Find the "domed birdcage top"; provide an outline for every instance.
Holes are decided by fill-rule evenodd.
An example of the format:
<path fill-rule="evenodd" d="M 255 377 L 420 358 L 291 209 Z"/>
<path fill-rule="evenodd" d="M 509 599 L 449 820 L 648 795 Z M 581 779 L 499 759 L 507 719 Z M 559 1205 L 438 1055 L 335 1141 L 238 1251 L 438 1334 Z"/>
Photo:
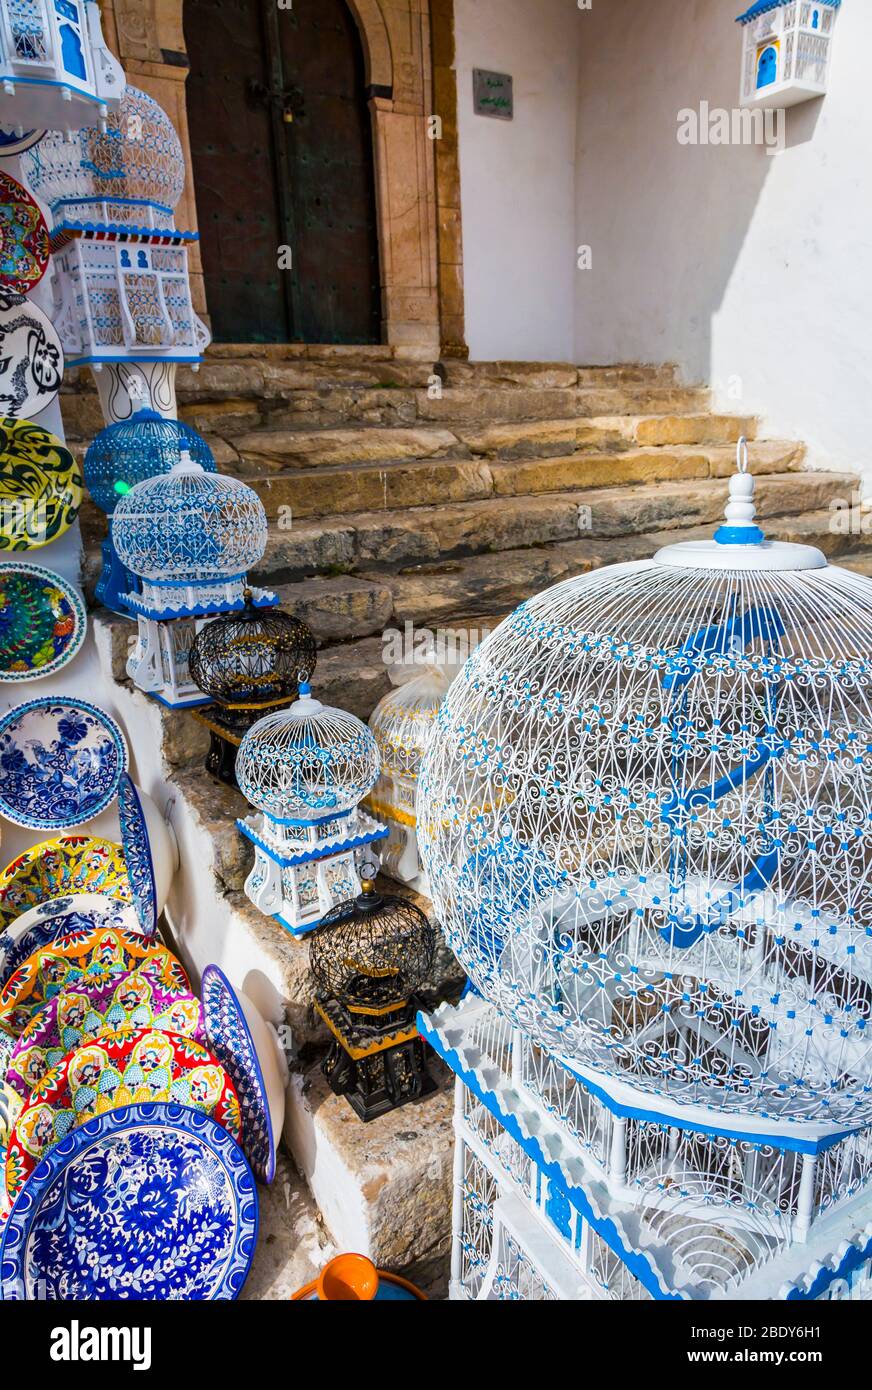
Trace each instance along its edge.
<path fill-rule="evenodd" d="M 317 654 L 315 639 L 309 626 L 292 615 L 273 609 L 258 609 L 248 601 L 244 610 L 217 619 L 203 627 L 195 639 L 189 655 L 189 670 L 193 679 L 203 692 L 225 706 L 254 709 L 296 696 L 301 682 L 308 682 L 316 666 Z"/>
<path fill-rule="evenodd" d="M 239 578 L 263 556 L 267 541 L 267 520 L 263 506 L 254 490 L 234 478 L 207 472 L 183 450 L 182 462 L 172 467 L 168 473 L 139 482 L 117 501 L 111 523 L 112 539 L 121 562 L 134 574 L 153 582 L 199 584 Z"/>
<path fill-rule="evenodd" d="M 184 450 L 207 472 L 216 472 L 215 460 L 207 443 L 195 430 L 180 421 L 165 418 L 150 408 L 141 408 L 130 419 L 109 425 L 97 435 L 84 456 L 84 475 L 92 499 L 101 510 L 112 515 L 120 497 L 127 494 L 138 482 L 166 473 L 180 461 Z"/>
<path fill-rule="evenodd" d="M 90 199 L 131 204 L 129 221 L 146 222 L 143 205 L 151 206 L 171 217 L 184 189 L 185 165 L 180 140 L 169 117 L 151 95 L 129 85 L 120 102 L 109 114 L 105 131 L 96 126 L 81 129 L 68 140 L 62 132 L 50 131 L 41 142 L 22 157 L 27 171 L 29 187 L 49 205 L 57 221 L 65 206 Z"/>
<path fill-rule="evenodd" d="M 447 695 L 419 778 L 418 833 L 437 917 L 477 989 L 542 1046 L 594 1078 L 613 1077 L 670 1102 L 825 1126 L 861 1125 L 872 1120 L 872 582 L 815 558 L 819 552 L 728 534 L 749 529 L 752 517 L 732 515 L 709 551 L 675 545 L 651 561 L 624 564 L 567 581 L 524 604 L 479 647 Z M 731 505 L 749 506 L 746 483 L 731 491 Z"/>
<path fill-rule="evenodd" d="M 370 717 L 369 722 L 379 748 L 382 774 L 391 777 L 415 777 L 431 737 L 439 707 L 449 686 L 449 679 L 445 672 L 434 665 L 412 667 L 402 672 L 404 679 L 383 697 Z"/>
<path fill-rule="evenodd" d="M 306 824 L 350 814 L 376 782 L 379 771 L 379 756 L 375 739 L 365 724 L 350 713 L 326 706 L 312 697 L 307 683 L 300 686 L 300 698 L 293 706 L 261 719 L 243 738 L 235 766 L 238 786 L 250 804 L 278 823 Z"/>
<path fill-rule="evenodd" d="M 318 932 L 312 938 L 310 965 L 320 995 L 337 999 L 353 1011 L 381 1013 L 405 1004 L 429 977 L 435 957 L 436 933 L 424 913 L 411 902 L 397 896 L 382 896 L 370 882 L 364 882 L 362 894 L 356 899 L 339 904 L 326 915 Z"/>

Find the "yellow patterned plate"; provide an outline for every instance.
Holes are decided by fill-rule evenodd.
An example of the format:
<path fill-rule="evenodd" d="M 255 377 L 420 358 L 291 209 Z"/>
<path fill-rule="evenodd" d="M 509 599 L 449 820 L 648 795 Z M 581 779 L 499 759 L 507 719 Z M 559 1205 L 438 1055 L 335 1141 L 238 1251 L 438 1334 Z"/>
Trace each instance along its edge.
<path fill-rule="evenodd" d="M 84 893 L 100 893 L 129 904 L 133 899 L 122 846 L 109 840 L 75 835 L 66 835 L 36 844 L 12 861 L 0 875 L 0 932 L 18 916 L 44 901 Z"/>
<path fill-rule="evenodd" d="M 74 521 L 82 501 L 83 480 L 79 466 L 72 455 L 54 434 L 29 421 L 0 417 L 0 551 L 29 550 L 43 546 L 62 536 Z"/>

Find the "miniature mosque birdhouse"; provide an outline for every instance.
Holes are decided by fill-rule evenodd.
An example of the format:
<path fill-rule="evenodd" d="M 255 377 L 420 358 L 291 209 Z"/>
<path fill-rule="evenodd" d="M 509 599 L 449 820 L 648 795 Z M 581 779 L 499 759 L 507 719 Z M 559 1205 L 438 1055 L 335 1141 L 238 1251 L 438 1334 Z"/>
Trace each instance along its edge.
<path fill-rule="evenodd" d="M 127 84 L 122 67 L 106 46 L 101 27 L 100 8 L 96 0 L 0 0 L 0 125 L 24 134 L 26 127 L 35 137 L 47 130 L 68 133 L 81 127 L 105 123 L 112 105 L 116 108 Z"/>
<path fill-rule="evenodd" d="M 246 607 L 247 569 L 259 561 L 267 545 L 267 519 L 258 495 L 239 480 L 207 472 L 184 449 L 180 462 L 167 473 L 141 481 L 117 500 L 111 522 L 111 537 L 120 562 L 138 581 L 139 588 L 123 597 L 124 606 L 138 619 L 138 640 L 126 670 L 139 688 L 172 707 L 198 705 L 210 702 L 189 674 L 189 654 L 196 634 L 210 618 Z M 278 603 L 275 595 L 251 589 L 251 602 L 256 606 L 271 607 Z"/>
<path fill-rule="evenodd" d="M 437 1089 L 426 1067 L 425 1049 L 416 1025 L 417 993 L 431 972 L 435 956 L 436 933 L 423 912 L 408 900 L 380 895 L 371 881 L 364 880 L 359 897 L 336 906 L 327 917 L 312 944 L 311 967 L 317 988 L 315 1009 L 334 1037 L 322 1068 L 335 1095 L 344 1095 L 359 1117 L 366 1122 Z"/>
<path fill-rule="evenodd" d="M 315 929 L 335 906 L 361 892 L 355 854 L 363 848 L 387 837 L 387 829 L 362 811 L 359 804 L 377 782 L 380 768 L 377 744 L 371 730 L 351 713 L 325 706 L 312 697 L 309 684 L 301 683 L 299 698 L 291 707 L 260 719 L 242 739 L 236 763 L 237 785 L 258 815 L 237 821 L 239 829 L 255 846 L 255 863 L 244 889 L 256 908 L 275 917 L 296 936 Z"/>
<path fill-rule="evenodd" d="M 791 106 L 820 96 L 826 92 L 833 36 L 841 0 L 757 0 L 738 20 L 743 29 L 743 58 L 741 100 L 742 106 L 771 108 Z"/>
<path fill-rule="evenodd" d="M 254 607 L 249 592 L 244 610 L 211 621 L 198 632 L 190 652 L 189 674 L 212 703 L 193 717 L 210 731 L 211 741 L 205 764 L 207 771 L 229 786 L 236 786 L 235 762 L 242 738 L 262 717 L 297 700 L 301 683 L 309 682 L 317 662 L 316 642 L 309 626 L 288 613 Z"/>

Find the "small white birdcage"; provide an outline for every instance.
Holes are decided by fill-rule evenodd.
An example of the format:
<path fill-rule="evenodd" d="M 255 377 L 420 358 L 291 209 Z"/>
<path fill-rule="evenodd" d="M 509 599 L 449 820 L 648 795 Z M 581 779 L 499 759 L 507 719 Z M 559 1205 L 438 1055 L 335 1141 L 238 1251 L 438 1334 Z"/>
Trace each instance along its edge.
<path fill-rule="evenodd" d="M 737 19 L 743 27 L 743 58 L 741 100 L 743 106 L 773 108 L 787 107 L 823 95 L 826 91 L 833 35 L 841 0 L 757 0 Z"/>
<path fill-rule="evenodd" d="M 389 876 L 427 895 L 426 877 L 423 873 L 417 844 L 415 807 L 419 769 L 433 730 L 438 709 L 456 672 L 454 667 L 439 664 L 434 653 L 433 660 L 409 662 L 392 668 L 389 674 L 395 686 L 379 703 L 370 717 L 369 723 L 377 742 L 381 759 L 381 776 L 365 804 L 373 813 L 387 823 L 389 834 L 381 849 L 382 867 Z"/>
<path fill-rule="evenodd" d="M 268 525 L 263 505 L 255 492 L 237 479 L 205 471 L 183 448 L 180 462 L 165 473 L 139 482 L 117 500 L 111 519 L 111 539 L 121 564 L 133 575 L 140 588 L 123 596 L 120 601 L 138 619 L 138 642 L 126 669 L 136 685 L 170 706 L 207 704 L 209 700 L 196 685 L 188 668 L 188 657 L 198 630 L 213 616 L 244 609 L 248 592 L 254 605 L 268 608 L 279 602 L 274 594 L 247 588 L 247 570 L 261 558 L 266 548 Z"/>
<path fill-rule="evenodd" d="M 524 604 L 480 646 L 446 696 L 419 779 L 418 832 L 437 918 L 476 988 L 533 1040 L 587 1078 L 659 1096 L 657 1108 L 766 1118 L 768 1125 L 860 1128 L 872 1114 L 872 582 L 833 566 L 813 547 L 767 543 L 754 523 L 753 481 L 743 470 L 733 479 L 726 523 L 711 542 L 670 545 L 652 560 L 620 565 L 570 580 Z"/>
<path fill-rule="evenodd" d="M 314 929 L 334 906 L 357 896 L 362 889 L 355 856 L 360 850 L 385 838 L 387 829 L 360 810 L 360 804 L 379 776 L 379 754 L 375 738 L 365 724 L 350 713 L 326 706 L 312 697 L 309 684 L 300 683 L 300 698 L 291 706 L 259 720 L 242 739 L 236 763 L 237 786 L 258 814 L 238 821 L 239 830 L 255 846 L 255 864 L 245 884 L 246 895 L 264 914 L 274 916 L 296 936 Z"/>
<path fill-rule="evenodd" d="M 104 126 L 111 107 L 116 107 L 126 87 L 123 68 L 107 47 L 101 29 L 100 7 L 96 0 L 0 0 L 0 125 L 23 134 L 28 130 L 34 137 L 47 129 L 68 132 L 99 121 Z"/>

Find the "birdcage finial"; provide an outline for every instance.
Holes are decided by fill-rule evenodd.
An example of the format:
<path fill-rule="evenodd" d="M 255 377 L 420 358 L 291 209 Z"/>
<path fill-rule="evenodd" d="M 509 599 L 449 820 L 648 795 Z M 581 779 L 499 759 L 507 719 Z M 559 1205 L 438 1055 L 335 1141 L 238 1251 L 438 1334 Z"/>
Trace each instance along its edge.
<path fill-rule="evenodd" d="M 715 532 L 715 540 L 722 545 L 736 545 L 761 544 L 765 538 L 763 531 L 755 524 L 756 512 L 755 498 L 756 482 L 749 470 L 748 443 L 746 437 L 742 436 L 737 443 L 737 470 L 730 480 L 729 489 L 729 500 L 725 509 L 725 523 Z"/>

